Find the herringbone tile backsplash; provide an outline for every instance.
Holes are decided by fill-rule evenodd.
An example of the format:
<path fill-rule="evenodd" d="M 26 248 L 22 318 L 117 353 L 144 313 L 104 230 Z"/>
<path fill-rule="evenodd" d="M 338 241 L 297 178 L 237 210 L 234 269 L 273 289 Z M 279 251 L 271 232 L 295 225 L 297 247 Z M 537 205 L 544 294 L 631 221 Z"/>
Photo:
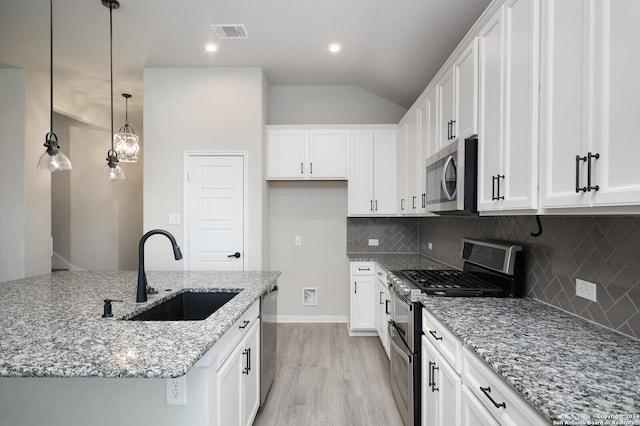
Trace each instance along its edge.
<path fill-rule="evenodd" d="M 347 218 L 347 251 L 352 252 L 384 252 L 421 253 L 457 267 L 462 268 L 460 255 L 462 237 L 511 241 L 523 246 L 526 272 L 527 295 L 633 337 L 640 338 L 640 216 L 606 217 L 541 216 L 543 232 L 538 238 L 530 235 L 538 230 L 535 216 L 517 216 L 513 217 L 476 217 L 382 218 Z M 575 296 L 575 281 L 577 277 L 597 284 L 597 303 Z M 379 239 L 379 247 L 370 247 L 366 244 L 371 237 Z M 428 250 L 428 242 L 433 244 L 433 250 Z"/>

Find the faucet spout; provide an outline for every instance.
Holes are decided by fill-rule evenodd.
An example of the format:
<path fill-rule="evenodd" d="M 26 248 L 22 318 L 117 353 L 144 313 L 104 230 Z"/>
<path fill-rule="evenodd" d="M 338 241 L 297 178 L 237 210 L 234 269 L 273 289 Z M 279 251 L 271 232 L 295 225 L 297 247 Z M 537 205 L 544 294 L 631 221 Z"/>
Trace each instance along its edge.
<path fill-rule="evenodd" d="M 147 302 L 147 294 L 154 294 L 158 292 L 148 285 L 147 282 L 144 261 L 144 246 L 147 239 L 153 235 L 160 234 L 166 236 L 170 241 L 172 245 L 175 260 L 179 260 L 182 259 L 182 253 L 173 235 L 167 231 L 159 229 L 154 229 L 144 234 L 141 238 L 139 244 L 139 266 L 138 270 L 137 293 L 136 302 Z"/>

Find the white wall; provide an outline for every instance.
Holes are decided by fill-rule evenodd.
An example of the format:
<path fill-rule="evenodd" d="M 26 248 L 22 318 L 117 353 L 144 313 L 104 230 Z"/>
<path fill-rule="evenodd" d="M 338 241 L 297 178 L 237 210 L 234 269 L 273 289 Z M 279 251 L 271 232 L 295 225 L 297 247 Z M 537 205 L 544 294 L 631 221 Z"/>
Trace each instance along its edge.
<path fill-rule="evenodd" d="M 144 69 L 144 159 L 144 231 L 156 228 L 166 229 L 176 237 L 179 245 L 183 246 L 183 225 L 168 225 L 169 212 L 183 212 L 183 155 L 185 151 L 248 151 L 249 247 L 244 248 L 248 255 L 248 269 L 262 269 L 262 250 L 264 242 L 263 218 L 266 186 L 264 180 L 263 138 L 265 114 L 263 110 L 266 80 L 260 68 L 165 68 L 161 69 Z M 146 265 L 148 269 L 165 270 L 182 270 L 182 262 L 175 262 L 168 242 L 162 238 L 151 238 L 145 249 Z"/>
<path fill-rule="evenodd" d="M 298 321 L 316 321 L 345 322 L 348 314 L 348 266 L 346 252 L 347 182 L 271 182 L 270 187 L 271 240 L 271 268 L 284 272 L 279 279 L 278 322 Z M 318 289 L 318 306 L 302 305 L 302 292 L 304 287 L 314 287 Z M 302 246 L 294 246 L 294 236 L 302 236 Z"/>
<path fill-rule="evenodd" d="M 349 85 L 333 85 L 317 86 L 299 85 L 285 86 L 272 85 L 271 89 L 270 110 L 270 124 L 397 124 L 406 112 L 406 109 L 390 101 L 357 86 Z"/>
<path fill-rule="evenodd" d="M 278 310 L 279 321 L 345 321 L 349 313 L 348 298 L 348 260 L 346 254 L 347 182 L 270 182 L 269 187 L 270 241 L 271 269 L 283 271 L 279 281 L 280 292 Z M 406 112 L 406 109 L 356 86 L 271 86 L 270 124 L 396 124 Z M 311 307 L 302 305 L 302 287 L 318 287 L 319 306 Z M 303 244 L 300 248 L 293 245 L 294 235 L 301 235 Z"/>

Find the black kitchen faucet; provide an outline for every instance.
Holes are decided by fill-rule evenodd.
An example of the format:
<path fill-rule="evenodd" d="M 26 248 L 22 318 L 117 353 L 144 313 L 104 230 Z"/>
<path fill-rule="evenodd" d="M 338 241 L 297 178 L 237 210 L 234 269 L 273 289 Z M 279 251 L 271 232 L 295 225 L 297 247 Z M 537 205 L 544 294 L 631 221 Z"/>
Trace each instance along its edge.
<path fill-rule="evenodd" d="M 149 237 L 156 234 L 161 234 L 166 236 L 171 242 L 173 248 L 175 260 L 179 260 L 182 259 L 182 254 L 180 248 L 172 234 L 167 231 L 159 229 L 154 229 L 144 234 L 141 238 L 139 244 L 139 263 L 137 287 L 137 295 L 136 302 L 147 302 L 147 294 L 157 294 L 157 290 L 147 285 L 147 282 L 144 261 L 144 244 Z"/>

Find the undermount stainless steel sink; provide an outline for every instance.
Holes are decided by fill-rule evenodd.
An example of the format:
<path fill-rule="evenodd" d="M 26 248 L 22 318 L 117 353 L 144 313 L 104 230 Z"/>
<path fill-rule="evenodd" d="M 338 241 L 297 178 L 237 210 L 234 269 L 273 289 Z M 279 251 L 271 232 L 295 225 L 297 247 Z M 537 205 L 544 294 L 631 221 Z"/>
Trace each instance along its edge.
<path fill-rule="evenodd" d="M 128 319 L 130 321 L 185 321 L 204 320 L 223 306 L 241 291 L 231 291 L 200 292 L 192 291 L 188 291 L 180 293 L 151 308 L 144 311 L 133 317 Z"/>

